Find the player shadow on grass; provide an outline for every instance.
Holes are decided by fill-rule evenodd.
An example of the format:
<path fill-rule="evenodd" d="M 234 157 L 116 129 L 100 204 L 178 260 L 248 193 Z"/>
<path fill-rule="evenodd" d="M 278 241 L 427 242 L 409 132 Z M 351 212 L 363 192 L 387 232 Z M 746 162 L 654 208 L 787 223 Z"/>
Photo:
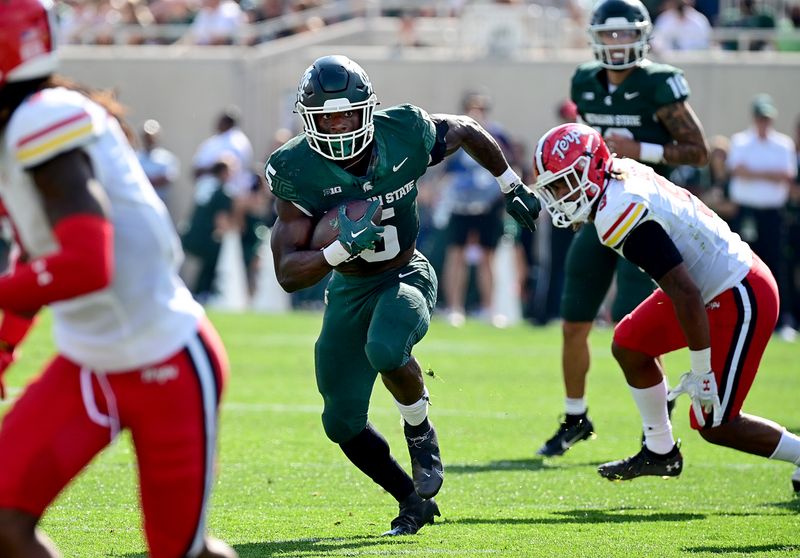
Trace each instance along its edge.
<path fill-rule="evenodd" d="M 345 550 L 353 550 L 356 554 L 360 554 L 359 550 L 372 546 L 390 544 L 394 545 L 403 544 L 413 544 L 413 539 L 393 537 L 383 537 L 377 536 L 357 536 L 337 538 L 310 538 L 276 541 L 271 541 L 236 544 L 232 545 L 239 554 L 240 558 L 257 558 L 273 556 L 288 558 L 318 557 L 327 553 Z M 139 553 L 122 555 L 126 558 L 147 558 L 147 554 Z"/>
<path fill-rule="evenodd" d="M 503 460 L 499 460 L 482 463 L 445 463 L 446 474 L 466 474 L 496 471 L 536 471 L 561 470 L 574 468 L 595 467 L 603 462 L 602 461 L 576 462 L 567 462 L 559 460 L 556 461 L 540 457 L 534 458 Z"/>
<path fill-rule="evenodd" d="M 580 524 L 623 523 L 656 522 L 681 522 L 706 519 L 707 514 L 674 512 L 654 512 L 640 513 L 633 509 L 627 508 L 618 508 L 614 509 L 580 509 L 552 512 L 556 517 L 533 517 L 523 518 L 519 517 L 497 518 L 490 519 L 469 517 L 459 518 L 448 518 L 449 523 L 473 525 L 480 524 L 497 524 L 512 525 L 516 524 L 531 525 L 542 525 L 571 523 Z"/>
<path fill-rule="evenodd" d="M 776 502 L 764 504 L 766 506 L 783 509 L 796 513 L 800 513 L 800 497 L 794 496 L 795 497 L 790 497 L 790 499 L 786 501 Z"/>
<path fill-rule="evenodd" d="M 755 545 L 733 546 L 710 546 L 682 547 L 680 550 L 687 553 L 705 553 L 720 554 L 752 554 L 770 552 L 800 551 L 800 546 L 793 544 L 784 545 L 778 544 L 772 544 L 768 545 Z"/>

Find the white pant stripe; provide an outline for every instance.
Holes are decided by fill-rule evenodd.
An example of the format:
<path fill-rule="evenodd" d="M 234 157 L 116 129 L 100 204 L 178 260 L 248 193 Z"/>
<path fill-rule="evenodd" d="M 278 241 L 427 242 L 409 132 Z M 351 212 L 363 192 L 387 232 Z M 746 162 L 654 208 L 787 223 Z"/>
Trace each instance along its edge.
<path fill-rule="evenodd" d="M 206 440 L 205 487 L 200 516 L 196 531 L 187 555 L 190 558 L 198 555 L 203 548 L 205 537 L 207 508 L 213 482 L 213 473 L 217 433 L 217 397 L 213 366 L 199 338 L 194 335 L 187 345 L 190 356 L 196 370 L 200 384 L 204 415 Z"/>
<path fill-rule="evenodd" d="M 727 372 L 726 384 L 723 387 L 721 406 L 721 412 L 725 415 L 726 410 L 733 402 L 733 388 L 736 377 L 741 373 L 742 360 L 744 357 L 743 350 L 745 341 L 752 326 L 752 306 L 750 297 L 748 291 L 740 281 L 733 288 L 738 292 L 742 302 L 742 323 L 738 331 L 734 332 L 736 336 L 734 340 L 734 353 L 730 364 L 730 368 Z"/>

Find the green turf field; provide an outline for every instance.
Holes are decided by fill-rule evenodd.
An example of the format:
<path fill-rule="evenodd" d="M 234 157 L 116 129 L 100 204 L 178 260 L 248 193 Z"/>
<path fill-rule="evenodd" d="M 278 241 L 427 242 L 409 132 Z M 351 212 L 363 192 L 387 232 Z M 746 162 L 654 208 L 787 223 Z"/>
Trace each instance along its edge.
<path fill-rule="evenodd" d="M 674 422 L 676 434 L 683 439 L 684 471 L 680 479 L 645 478 L 626 483 L 610 483 L 596 474 L 597 464 L 637 452 L 640 434 L 637 411 L 609 350 L 611 330 L 602 328 L 593 333 L 593 369 L 589 378 L 589 408 L 598 436 L 571 449 L 564 457 L 542 460 L 533 453 L 555 430 L 563 399 L 560 375 L 560 331 L 557 326 L 537 328 L 524 325 L 500 331 L 476 322 L 456 331 L 437 320 L 414 354 L 436 374 L 427 380 L 432 397 L 431 416 L 438 430 L 446 471 L 444 487 L 437 498 L 443 517 L 414 536 L 389 539 L 380 537 L 397 511 L 396 502 L 359 473 L 324 435 L 320 422 L 321 402 L 314 383 L 312 350 L 320 320 L 318 313 L 281 316 L 211 314 L 230 352 L 232 374 L 223 406 L 218 479 L 209 516 L 209 532 L 233 544 L 242 557 L 382 556 L 623 557 L 771 557 L 800 556 L 800 502 L 791 491 L 792 466 L 709 445 L 688 429 L 688 398 L 679 399 Z M 132 450 L 124 438 L 95 461 L 46 514 L 41 525 L 67 557 L 145 556 L 140 531 Z M 798 347 L 775 338 L 769 348 L 744 410 L 772 418 L 795 432 L 800 431 Z M 372 405 L 371 419 L 387 438 L 401 464 L 409 466 L 397 410 L 379 381 Z M 46 319 L 34 332 L 7 380 L 14 396 L 51 351 Z M 672 382 L 688 367 L 688 355 L 678 353 L 666 359 Z"/>

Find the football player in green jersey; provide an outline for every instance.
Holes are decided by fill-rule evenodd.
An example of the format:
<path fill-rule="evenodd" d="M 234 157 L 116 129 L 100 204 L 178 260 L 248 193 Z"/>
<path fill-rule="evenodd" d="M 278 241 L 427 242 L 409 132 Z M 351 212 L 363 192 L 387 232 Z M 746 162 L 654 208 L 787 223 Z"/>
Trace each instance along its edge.
<path fill-rule="evenodd" d="M 640 0 L 600 0 L 593 8 L 588 30 L 595 60 L 582 64 L 576 69 L 571 82 L 571 99 L 576 103 L 581 121 L 597 129 L 603 136 L 610 150 L 620 157 L 629 157 L 652 166 L 658 173 L 668 177 L 671 165 L 685 164 L 700 166 L 707 163 L 708 149 L 701 123 L 687 101 L 690 91 L 682 71 L 672 66 L 654 63 L 646 58 L 652 26 L 650 16 Z M 588 417 L 585 390 L 590 361 L 588 335 L 616 271 L 616 294 L 611 310 L 612 321 L 618 322 L 652 292 L 656 286 L 646 274 L 601 244 L 591 223 L 586 223 L 577 231 L 566 256 L 564 286 L 561 299 L 562 335 L 562 369 L 565 388 L 565 417 L 555 434 L 542 445 L 537 454 L 548 457 L 561 455 L 576 443 L 594 436 L 594 426 Z M 568 226 L 555 220 L 555 226 Z"/>
<path fill-rule="evenodd" d="M 440 513 L 434 498 L 442 485 L 444 472 L 436 433 L 428 418 L 428 393 L 419 364 L 410 351 L 427 331 L 436 298 L 437 278 L 427 259 L 414 249 L 419 228 L 416 200 L 417 179 L 446 156 L 462 148 L 496 177 L 505 197 L 508 212 L 525 227 L 534 228 L 541 204 L 508 164 L 499 146 L 488 132 L 469 117 L 442 114 L 430 115 L 418 107 L 406 104 L 376 111 L 377 99 L 367 75 L 359 65 L 342 55 L 320 57 L 305 71 L 299 86 L 295 109 L 303 119 L 305 131 L 269 155 L 265 174 L 276 199 L 277 218 L 271 238 L 276 274 L 282 287 L 289 292 L 315 284 L 333 270 L 326 292 L 326 305 L 321 332 L 315 347 L 316 383 L 325 403 L 322 418 L 325 433 L 357 467 L 398 501 L 400 512 L 385 535 L 413 534 Z M 409 476 L 391 456 L 388 444 L 368 421 L 369 399 L 378 374 L 394 398 L 403 420 L 413 475 Z M 310 240 L 317 221 L 327 210 L 339 206 L 338 239 L 322 250 L 311 249 Z M 341 203 L 354 199 L 375 200 L 362 219 L 353 221 L 343 212 Z M 371 221 L 379 206 L 382 212 L 379 226 Z"/>

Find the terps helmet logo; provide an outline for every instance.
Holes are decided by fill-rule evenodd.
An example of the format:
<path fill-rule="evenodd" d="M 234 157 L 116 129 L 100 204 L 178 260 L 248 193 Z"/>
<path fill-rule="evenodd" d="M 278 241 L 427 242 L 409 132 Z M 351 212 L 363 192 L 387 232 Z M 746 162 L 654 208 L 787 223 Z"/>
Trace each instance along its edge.
<path fill-rule="evenodd" d="M 37 29 L 27 29 L 22 32 L 20 36 L 20 42 L 19 51 L 20 57 L 23 62 L 48 53 L 47 38 L 41 30 Z"/>
<path fill-rule="evenodd" d="M 556 139 L 551 150 L 551 155 L 558 155 L 563 161 L 572 144 L 580 145 L 581 139 L 581 134 L 579 130 L 574 129 L 569 131 L 562 136 Z"/>

